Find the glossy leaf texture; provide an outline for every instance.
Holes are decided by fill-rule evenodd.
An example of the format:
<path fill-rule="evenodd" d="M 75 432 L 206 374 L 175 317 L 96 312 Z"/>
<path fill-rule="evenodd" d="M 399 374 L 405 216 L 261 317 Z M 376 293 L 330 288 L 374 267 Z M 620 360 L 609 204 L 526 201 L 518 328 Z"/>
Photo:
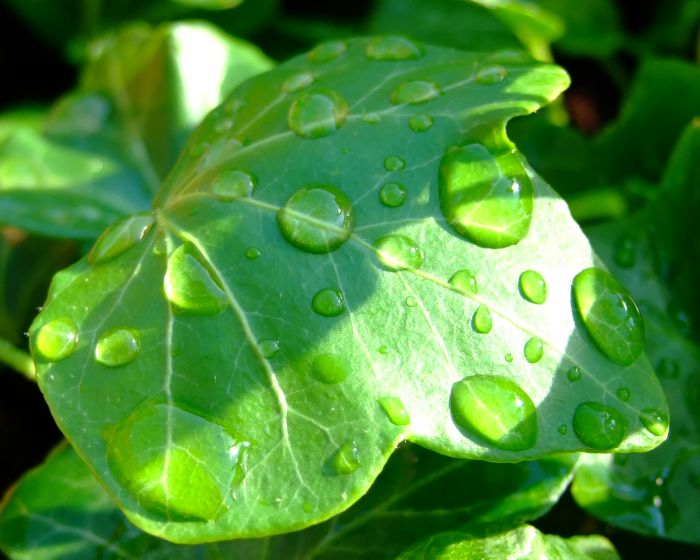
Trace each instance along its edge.
<path fill-rule="evenodd" d="M 598 262 L 562 200 L 527 165 L 502 132 L 509 117 L 530 112 L 557 96 L 569 80 L 559 67 L 423 46 L 397 35 L 328 43 L 240 86 L 196 131 L 158 197 L 153 215 L 137 215 L 116 225 L 98 241 L 89 258 L 55 277 L 46 306 L 30 330 L 41 386 L 57 422 L 134 523 L 148 531 L 182 542 L 231 537 L 259 536 L 307 526 L 343 510 L 365 493 L 400 439 L 407 439 L 447 455 L 503 461 L 537 458 L 561 451 L 604 450 L 641 451 L 655 447 L 665 438 L 646 429 L 638 416 L 645 407 L 666 411 L 665 397 L 638 342 L 642 327 L 634 305 L 612 279 L 577 299 L 585 318 L 572 306 L 573 278 Z M 628 383 L 636 399 L 621 404 L 607 387 L 618 378 Z M 600 347 L 600 329 L 614 331 L 620 348 Z M 117 368 L 100 360 L 104 345 L 123 362 Z"/>
<path fill-rule="evenodd" d="M 664 280 L 677 266 L 673 259 L 680 257 L 667 250 L 669 229 L 675 219 L 679 236 L 672 244 L 683 242 L 687 251 L 693 247 L 687 234 L 691 218 L 684 219 L 686 211 L 692 213 L 692 199 L 696 194 L 698 165 L 697 148 L 700 138 L 697 127 L 691 125 L 676 149 L 658 197 L 644 214 L 629 221 L 591 228 L 590 236 L 597 250 L 639 301 L 645 312 L 648 353 L 658 372 L 671 406 L 673 427 L 668 440 L 655 451 L 637 456 L 602 456 L 589 458 L 578 471 L 572 492 L 578 503 L 595 516 L 615 525 L 641 533 L 700 544 L 700 530 L 696 522 L 700 513 L 700 384 L 700 349 L 688 330 L 682 299 L 685 294 L 669 288 Z M 652 427 L 661 425 L 668 420 L 649 410 L 646 421 Z M 616 389 L 620 397 L 630 398 L 620 385 Z M 681 196 L 687 206 L 684 211 L 680 206 Z"/>
<path fill-rule="evenodd" d="M 192 129 L 238 83 L 271 67 L 271 62 L 258 49 L 202 23 L 184 23 L 153 28 L 139 23 L 93 44 L 92 59 L 85 68 L 80 89 L 59 101 L 48 115 L 41 134 L 30 126 L 15 126 L 0 144 L 0 221 L 43 235 L 67 238 L 94 238 L 111 223 L 121 216 L 149 208 L 151 197 L 173 164 Z M 205 68 L 200 62 L 204 55 L 209 60 Z"/>
<path fill-rule="evenodd" d="M 565 538 L 554 535 L 543 534 L 534 527 L 526 525 L 506 532 L 483 535 L 472 535 L 453 531 L 435 535 L 425 539 L 399 555 L 396 560 L 481 560 L 485 558 L 508 560 L 528 560 L 532 559 L 545 560 L 619 560 L 619 556 L 611 543 L 604 536 L 594 535 Z"/>
<path fill-rule="evenodd" d="M 473 530 L 488 526 L 512 527 L 543 514 L 558 499 L 570 480 L 577 459 L 570 456 L 516 464 L 501 465 L 476 461 L 458 461 L 412 446 L 406 446 L 397 451 L 367 495 L 354 506 L 336 518 L 303 531 L 264 539 L 223 542 L 194 546 L 176 545 L 141 532 L 127 521 L 73 450 L 68 445 L 60 445 L 44 463 L 26 475 L 6 497 L 0 512 L 0 548 L 13 560 L 33 560 L 135 558 L 150 560 L 161 558 L 285 558 L 291 560 L 329 560 L 334 558 L 378 560 L 390 559 L 416 541 L 435 532 L 459 527 Z"/>

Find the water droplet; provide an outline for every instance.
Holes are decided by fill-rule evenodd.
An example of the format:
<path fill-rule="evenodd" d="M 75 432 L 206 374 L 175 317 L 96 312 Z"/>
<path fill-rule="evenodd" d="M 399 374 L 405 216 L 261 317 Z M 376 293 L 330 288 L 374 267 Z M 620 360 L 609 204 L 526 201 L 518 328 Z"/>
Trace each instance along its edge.
<path fill-rule="evenodd" d="M 450 398 L 450 411 L 456 424 L 470 434 L 500 449 L 511 451 L 522 451 L 530 448 L 535 444 L 538 430 L 534 404 L 527 394 L 515 383 L 505 378 L 485 375 L 477 375 L 465 378 L 452 386 Z"/>
<path fill-rule="evenodd" d="M 126 217 L 122 218 L 111 226 L 99 237 L 88 256 L 88 260 L 93 264 L 103 262 L 113 258 L 124 252 L 132 246 L 143 239 L 155 221 L 151 213 L 139 213 Z"/>
<path fill-rule="evenodd" d="M 72 354 L 76 347 L 78 342 L 78 330 L 74 322 L 68 318 L 59 318 L 50 321 L 41 326 L 34 337 L 33 346 L 36 351 L 40 356 L 49 361 L 60 361 Z"/>
<path fill-rule="evenodd" d="M 569 381 L 571 382 L 575 382 L 581 379 L 581 369 L 577 366 L 573 366 L 568 369 L 566 374 Z"/>
<path fill-rule="evenodd" d="M 205 264 L 201 261 L 197 250 L 192 244 L 186 243 L 174 250 L 168 260 L 164 283 L 164 290 L 168 300 L 174 304 L 177 310 L 200 314 L 215 314 L 222 310 L 228 303 L 225 293 L 215 280 Z"/>
<path fill-rule="evenodd" d="M 412 297 L 410 296 L 406 298 L 405 301 L 406 306 L 412 308 L 417 306 L 417 301 Z"/>
<path fill-rule="evenodd" d="M 95 359 L 100 363 L 106 366 L 113 367 L 122 366 L 132 362 L 137 356 L 140 351 L 140 341 L 138 333 L 135 330 L 127 328 L 115 328 L 101 335 L 97 342 L 95 349 Z"/>
<path fill-rule="evenodd" d="M 540 273 L 533 270 L 526 270 L 519 276 L 519 288 L 521 296 L 531 303 L 538 304 L 542 304 L 545 302 L 547 294 L 547 288 L 545 280 Z"/>
<path fill-rule="evenodd" d="M 409 104 L 420 104 L 425 103 L 439 96 L 441 91 L 438 85 L 432 82 L 426 81 L 416 80 L 414 81 L 404 82 L 395 89 L 391 96 L 391 101 L 394 105 Z"/>
<path fill-rule="evenodd" d="M 573 283 L 573 294 L 578 312 L 589 334 L 603 354 L 612 361 L 620 365 L 627 366 L 634 362 L 644 349 L 644 328 L 640 314 L 632 298 L 622 285 L 607 272 L 596 268 L 587 268 L 575 276 Z"/>
<path fill-rule="evenodd" d="M 619 388 L 616 392 L 616 396 L 621 400 L 625 402 L 629 401 L 629 400 L 631 396 L 630 390 L 628 388 L 622 387 L 624 388 Z"/>
<path fill-rule="evenodd" d="M 533 198 L 533 188 L 520 156 L 509 149 L 496 155 L 480 144 L 471 144 L 448 151 L 440 163 L 439 178 L 440 207 L 449 225 L 460 235 L 482 247 L 501 248 L 516 244 L 528 234 L 532 216 Z"/>
<path fill-rule="evenodd" d="M 230 200 L 252 196 L 256 181 L 254 177 L 249 174 L 239 170 L 229 170 L 222 173 L 212 184 L 211 189 L 213 193 L 224 199 Z"/>
<path fill-rule="evenodd" d="M 335 60 L 345 53 L 347 49 L 346 43 L 342 41 L 329 41 L 320 44 L 311 50 L 308 55 L 309 60 L 316 63 L 329 62 Z"/>
<path fill-rule="evenodd" d="M 514 358 L 513 359 L 513 355 L 511 353 L 507 353 L 505 356 L 505 361 L 509 363 L 512 363 Z"/>
<path fill-rule="evenodd" d="M 390 172 L 400 171 L 404 169 L 406 165 L 406 161 L 397 156 L 387 156 L 384 161 L 384 167 L 386 171 L 392 171 Z"/>
<path fill-rule="evenodd" d="M 650 433 L 657 436 L 662 436 L 667 433 L 669 422 L 668 415 L 662 412 L 652 408 L 646 408 L 641 411 L 639 418 L 641 422 Z"/>
<path fill-rule="evenodd" d="M 405 37 L 397 36 L 383 36 L 371 39 L 365 50 L 367 58 L 374 60 L 393 61 L 417 59 L 423 56 L 423 49 L 418 45 Z"/>
<path fill-rule="evenodd" d="M 318 380 L 324 383 L 329 384 L 339 383 L 345 380 L 351 372 L 351 367 L 349 361 L 342 357 L 331 353 L 324 353 L 316 356 L 313 361 L 311 367 L 311 374 Z"/>
<path fill-rule="evenodd" d="M 401 399 L 394 397 L 383 397 L 378 399 L 378 403 L 392 424 L 399 426 L 404 426 L 410 424 L 410 417 Z"/>
<path fill-rule="evenodd" d="M 247 258 L 251 260 L 255 260 L 260 257 L 261 253 L 260 249 L 256 247 L 248 247 L 245 252 L 246 259 Z"/>
<path fill-rule="evenodd" d="M 314 509 L 314 507 L 312 503 L 310 502 L 304 502 L 303 505 L 303 511 L 306 513 L 311 513 Z"/>
<path fill-rule="evenodd" d="M 568 430 L 567 426 L 565 424 L 561 424 L 558 428 L 558 432 L 562 435 L 566 435 L 566 434 Z"/>
<path fill-rule="evenodd" d="M 674 359 L 670 358 L 664 358 L 660 360 L 657 366 L 657 372 L 660 377 L 672 379 L 672 378 L 676 378 L 679 376 L 680 370 L 678 363 Z"/>
<path fill-rule="evenodd" d="M 296 192 L 278 213 L 277 218 L 281 233 L 291 244 L 305 251 L 318 254 L 326 253 L 334 250 L 341 246 L 350 236 L 352 230 L 353 216 L 352 204 L 346 195 L 337 188 L 319 185 L 305 187 Z"/>
<path fill-rule="evenodd" d="M 280 344 L 279 340 L 271 339 L 266 339 L 259 341 L 258 345 L 261 353 L 265 359 L 269 359 L 275 356 L 278 352 L 280 348 Z"/>
<path fill-rule="evenodd" d="M 454 273 L 451 277 L 448 282 L 452 289 L 464 295 L 473 294 L 477 294 L 478 288 L 477 278 L 473 272 L 467 269 L 463 269 Z"/>
<path fill-rule="evenodd" d="M 418 133 L 426 131 L 430 129 L 433 125 L 433 119 L 430 115 L 424 114 L 418 114 L 410 117 L 408 121 L 409 128 L 413 131 Z"/>
<path fill-rule="evenodd" d="M 508 73 L 507 69 L 499 65 L 491 65 L 480 69 L 477 73 L 475 78 L 477 83 L 484 85 L 492 85 L 503 81 L 507 77 Z"/>
<path fill-rule="evenodd" d="M 302 94 L 291 104 L 288 114 L 288 126 L 298 137 L 314 139 L 326 136 L 338 130 L 344 123 L 347 117 L 348 111 L 347 103 L 336 93 L 328 90 L 314 90 Z"/>
<path fill-rule="evenodd" d="M 389 352 L 389 350 L 387 346 L 385 345 L 380 345 L 378 349 L 378 352 L 383 355 L 387 355 Z"/>
<path fill-rule="evenodd" d="M 361 465 L 357 444 L 353 441 L 346 441 L 333 456 L 332 462 L 335 472 L 340 475 L 347 475 L 357 470 Z"/>
<path fill-rule="evenodd" d="M 366 123 L 367 124 L 377 124 L 381 122 L 381 118 L 379 114 L 375 112 L 370 112 L 372 113 L 367 113 L 362 116 L 362 121 Z"/>
<path fill-rule="evenodd" d="M 636 263 L 636 244 L 634 240 L 627 236 L 621 236 L 616 242 L 614 248 L 614 258 L 615 262 L 619 267 L 628 269 L 633 267 Z"/>
<path fill-rule="evenodd" d="M 332 288 L 324 288 L 316 293 L 313 297 L 311 305 L 314 312 L 320 315 L 328 317 L 334 317 L 339 315 L 345 311 L 345 304 L 343 295 L 339 290 Z"/>
<path fill-rule="evenodd" d="M 489 60 L 495 63 L 506 64 L 519 64 L 531 62 L 534 60 L 524 51 L 520 50 L 501 50 L 495 52 L 489 56 Z"/>
<path fill-rule="evenodd" d="M 283 83 L 282 88 L 284 92 L 295 92 L 311 85 L 314 81 L 314 76 L 309 72 L 301 72 L 291 76 Z"/>
<path fill-rule="evenodd" d="M 539 362 L 542 357 L 544 353 L 544 349 L 542 340 L 538 337 L 532 337 L 525 343 L 524 348 L 524 355 L 526 359 L 529 363 L 535 363 Z"/>
<path fill-rule="evenodd" d="M 379 193 L 379 197 L 382 204 L 388 207 L 394 208 L 402 206 L 406 200 L 407 194 L 406 188 L 402 184 L 394 182 L 389 182 L 382 186 Z"/>
<path fill-rule="evenodd" d="M 492 329 L 493 323 L 491 313 L 487 306 L 482 304 L 478 306 L 472 318 L 472 327 L 478 334 L 488 334 Z"/>
<path fill-rule="evenodd" d="M 376 251 L 377 258 L 380 264 L 388 270 L 393 271 L 412 269 L 418 269 L 422 266 L 424 255 L 412 239 L 402 235 L 393 234 L 377 239 L 373 244 Z"/>
<path fill-rule="evenodd" d="M 577 438 L 585 445 L 594 449 L 603 450 L 611 449 L 618 446 L 625 437 L 626 429 L 626 423 L 621 413 L 614 408 L 595 402 L 586 402 L 577 406 L 573 418 L 572 425 Z"/>

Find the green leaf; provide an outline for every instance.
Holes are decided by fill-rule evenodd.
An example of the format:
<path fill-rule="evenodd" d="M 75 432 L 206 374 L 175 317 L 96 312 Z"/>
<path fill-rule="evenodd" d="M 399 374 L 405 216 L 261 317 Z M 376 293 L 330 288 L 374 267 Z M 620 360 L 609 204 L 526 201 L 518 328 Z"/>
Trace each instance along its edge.
<path fill-rule="evenodd" d="M 406 439 L 448 455 L 503 461 L 537 458 L 561 451 L 612 449 L 635 452 L 653 448 L 664 439 L 646 430 L 638 417 L 642 407 L 666 409 L 665 398 L 644 354 L 625 367 L 599 351 L 571 303 L 573 277 L 598 262 L 562 200 L 530 170 L 503 133 L 508 118 L 530 112 L 555 97 L 569 81 L 558 67 L 531 62 L 496 62 L 492 56 L 422 46 L 395 36 L 326 44 L 244 84 L 194 132 L 186 151 L 160 192 L 154 214 L 122 222 L 99 240 L 90 257 L 56 277 L 46 305 L 30 331 L 40 384 L 60 426 L 137 526 L 179 542 L 264 535 L 308 526 L 344 509 L 365 493 L 399 440 Z M 599 319 L 623 330 L 628 328 L 596 298 L 585 320 L 593 332 Z M 609 378 L 626 378 L 640 400 L 620 404 L 608 390 Z M 100 363 L 101 347 L 119 330 L 121 368 Z M 531 268 L 545 280 L 546 302 L 538 304 L 527 281 L 520 285 L 520 274 Z M 574 386 L 565 373 L 573 368 L 583 377 Z"/>
<path fill-rule="evenodd" d="M 71 447 L 62 444 L 43 464 L 26 475 L 4 500 L 0 518 L 0 547 L 13 559 L 46 560 L 64 558 L 138 558 L 148 560 L 156 558 L 250 558 L 266 553 L 269 558 L 285 558 L 291 560 L 344 558 L 389 559 L 425 535 L 453 527 L 514 526 L 544 513 L 558 498 L 570 480 L 577 458 L 564 456 L 535 462 L 498 465 L 475 461 L 460 461 L 440 456 L 413 446 L 405 446 L 394 455 L 370 492 L 353 507 L 338 517 L 304 531 L 258 540 L 233 541 L 195 546 L 178 546 L 142 533 L 125 519 Z"/>
<path fill-rule="evenodd" d="M 223 10 L 235 7 L 241 4 L 244 0 L 170 0 L 176 3 L 191 8 L 198 8 L 208 10 Z"/>
<path fill-rule="evenodd" d="M 486 558 L 496 558 L 504 560 L 526 560 L 536 558 L 540 560 L 620 560 L 612 544 L 604 537 L 595 535 L 565 539 L 554 535 L 547 535 L 530 526 L 526 525 L 503 533 L 484 535 L 473 535 L 457 532 L 448 532 L 435 535 L 418 543 L 398 556 L 396 560 L 480 560 Z"/>

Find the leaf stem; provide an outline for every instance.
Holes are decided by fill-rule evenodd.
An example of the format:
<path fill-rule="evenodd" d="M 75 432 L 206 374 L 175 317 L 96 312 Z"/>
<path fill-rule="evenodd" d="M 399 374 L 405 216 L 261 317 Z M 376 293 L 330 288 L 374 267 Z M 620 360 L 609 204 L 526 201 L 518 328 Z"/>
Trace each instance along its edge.
<path fill-rule="evenodd" d="M 0 362 L 3 362 L 32 381 L 36 381 L 36 376 L 35 367 L 32 358 L 28 353 L 17 348 L 4 339 L 0 338 Z"/>

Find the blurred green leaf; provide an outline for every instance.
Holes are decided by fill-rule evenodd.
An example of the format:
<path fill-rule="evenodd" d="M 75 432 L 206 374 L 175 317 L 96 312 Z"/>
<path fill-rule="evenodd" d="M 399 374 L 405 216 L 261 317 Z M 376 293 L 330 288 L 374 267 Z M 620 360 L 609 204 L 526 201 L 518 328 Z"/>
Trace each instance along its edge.
<path fill-rule="evenodd" d="M 244 0 L 170 0 L 176 3 L 191 8 L 197 8 L 209 10 L 223 10 L 235 7 L 241 4 Z"/>

